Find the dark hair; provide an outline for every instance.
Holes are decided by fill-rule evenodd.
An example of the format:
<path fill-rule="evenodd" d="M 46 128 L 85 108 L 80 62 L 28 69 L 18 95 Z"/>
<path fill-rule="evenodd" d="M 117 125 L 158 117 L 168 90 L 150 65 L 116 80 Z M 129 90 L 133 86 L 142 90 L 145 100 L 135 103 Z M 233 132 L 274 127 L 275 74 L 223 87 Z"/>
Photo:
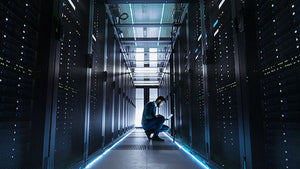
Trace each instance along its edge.
<path fill-rule="evenodd" d="M 166 101 L 166 100 L 163 96 L 159 96 L 156 100 L 157 102 L 159 100 L 167 102 Z"/>

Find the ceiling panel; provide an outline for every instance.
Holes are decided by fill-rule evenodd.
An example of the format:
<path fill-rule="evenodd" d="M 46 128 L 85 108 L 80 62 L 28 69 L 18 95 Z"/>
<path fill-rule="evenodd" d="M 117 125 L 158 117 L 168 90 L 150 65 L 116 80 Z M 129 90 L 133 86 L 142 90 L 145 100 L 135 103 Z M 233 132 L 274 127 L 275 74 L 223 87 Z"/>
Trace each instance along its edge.
<path fill-rule="evenodd" d="M 128 53 L 127 62 L 132 74 L 133 78 L 135 78 L 135 85 L 149 85 L 153 84 L 158 85 L 160 80 L 162 76 L 162 72 L 167 64 L 169 57 L 169 52 L 171 47 L 170 43 L 170 39 L 172 30 L 173 18 L 173 14 L 179 10 L 176 8 L 177 4 L 168 3 L 164 4 L 163 3 L 157 4 L 148 4 L 144 3 L 142 4 L 119 4 L 109 5 L 109 8 L 119 30 L 123 33 L 123 37 L 121 41 Z M 149 61 L 150 55 L 149 48 L 157 48 L 157 61 L 153 60 Z M 115 19 L 121 15 L 125 16 L 128 15 L 128 18 L 125 20 L 121 20 Z M 135 53 L 137 48 L 144 48 L 145 53 Z M 144 56 L 142 60 L 137 61 L 137 55 Z M 134 24 L 144 24 L 142 25 L 138 25 L 134 26 Z M 166 25 L 160 26 L 160 24 L 168 24 Z M 161 39 L 160 43 L 156 42 Z"/>

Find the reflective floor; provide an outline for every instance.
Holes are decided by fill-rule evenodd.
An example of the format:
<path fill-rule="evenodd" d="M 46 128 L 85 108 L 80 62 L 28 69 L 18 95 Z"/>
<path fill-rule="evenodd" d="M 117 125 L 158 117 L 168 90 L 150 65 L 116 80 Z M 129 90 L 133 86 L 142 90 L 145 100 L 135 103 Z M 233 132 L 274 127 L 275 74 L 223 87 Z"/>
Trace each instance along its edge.
<path fill-rule="evenodd" d="M 177 145 L 170 141 L 162 132 L 159 136 L 165 140 L 164 142 L 148 141 L 143 129 L 135 129 L 129 136 L 100 159 L 88 168 L 95 169 L 204 169 L 202 166 L 193 160 L 193 159 L 180 149 L 179 149 Z"/>

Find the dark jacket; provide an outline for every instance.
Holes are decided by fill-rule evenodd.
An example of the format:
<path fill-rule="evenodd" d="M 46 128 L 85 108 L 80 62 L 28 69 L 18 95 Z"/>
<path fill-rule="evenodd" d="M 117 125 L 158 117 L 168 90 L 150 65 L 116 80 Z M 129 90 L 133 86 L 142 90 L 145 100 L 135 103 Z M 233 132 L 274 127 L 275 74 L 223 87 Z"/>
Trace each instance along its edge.
<path fill-rule="evenodd" d="M 156 107 L 154 102 L 148 102 L 144 107 L 142 119 L 142 125 L 148 120 L 152 119 L 156 117 Z"/>

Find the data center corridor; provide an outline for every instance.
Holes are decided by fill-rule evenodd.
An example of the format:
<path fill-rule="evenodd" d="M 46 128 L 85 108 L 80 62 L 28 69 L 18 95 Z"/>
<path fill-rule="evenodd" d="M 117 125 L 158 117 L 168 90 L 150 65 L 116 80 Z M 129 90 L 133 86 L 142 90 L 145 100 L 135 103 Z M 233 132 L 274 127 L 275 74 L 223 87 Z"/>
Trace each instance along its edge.
<path fill-rule="evenodd" d="M 0 0 L 0 169 L 197 169 L 300 169 L 300 54 L 299 50 L 300 28 L 300 0 Z M 159 134 L 163 141 L 154 136 L 149 140 L 143 127 L 142 119 L 145 108 L 148 102 L 151 107 L 153 118 L 166 118 L 159 123 L 170 130 Z M 163 106 L 156 100 L 160 95 L 164 99 Z"/>
<path fill-rule="evenodd" d="M 134 169 L 181 169 L 185 168 L 192 169 L 205 169 L 208 167 L 202 165 L 195 160 L 189 156 L 174 143 L 173 143 L 171 138 L 163 134 L 160 136 L 166 141 L 162 142 L 149 141 L 146 136 L 143 129 L 139 128 L 133 131 L 123 140 L 113 148 L 104 156 L 87 166 L 87 169 L 104 169 L 111 168 Z"/>

